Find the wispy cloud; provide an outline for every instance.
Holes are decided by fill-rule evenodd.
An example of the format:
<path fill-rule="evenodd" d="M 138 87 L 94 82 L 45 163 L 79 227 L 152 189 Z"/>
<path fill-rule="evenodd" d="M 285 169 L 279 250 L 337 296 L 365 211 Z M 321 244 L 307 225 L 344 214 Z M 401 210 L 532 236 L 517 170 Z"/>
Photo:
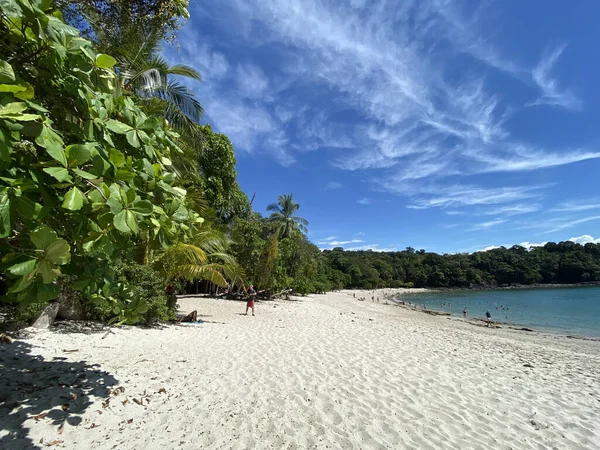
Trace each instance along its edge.
<path fill-rule="evenodd" d="M 472 169 L 474 173 L 505 172 L 509 172 L 530 171 L 539 169 L 559 166 L 587 160 L 600 158 L 600 152 L 577 150 L 568 152 L 554 153 L 546 152 L 538 149 L 534 149 L 518 144 L 510 146 L 510 150 L 506 149 L 492 153 L 488 151 L 467 151 L 466 154 L 475 162 L 480 163 L 480 165 Z"/>
<path fill-rule="evenodd" d="M 526 142 L 511 132 L 511 120 L 516 110 L 527 115 L 529 108 L 522 109 L 523 98 L 512 97 L 503 84 L 495 83 L 493 74 L 498 71 L 540 98 L 530 104 L 547 104 L 578 110 L 583 102 L 559 79 L 559 65 L 566 46 L 548 49 L 539 60 L 517 61 L 511 49 L 494 46 L 496 5 L 484 2 L 474 8 L 471 2 L 440 0 L 394 2 L 353 0 L 350 4 L 309 0 L 227 0 L 197 5 L 191 15 L 215 23 L 227 23 L 211 41 L 201 34 L 202 27 L 189 25 L 181 32 L 181 54 L 168 54 L 175 62 L 186 61 L 201 69 L 206 82 L 192 85 L 207 110 L 207 120 L 231 138 L 236 150 L 268 154 L 286 167 L 302 159 L 303 152 L 320 150 L 336 169 L 362 172 L 379 189 L 407 197 L 412 208 L 443 208 L 480 205 L 502 205 L 540 197 L 544 187 L 503 185 L 495 182 L 494 187 L 476 186 L 470 177 L 480 174 L 534 171 L 600 158 L 600 153 L 593 148 L 550 148 L 534 140 Z M 335 181 L 324 189 L 339 189 Z M 502 215 L 526 214 L 507 210 Z M 264 54 L 276 55 L 265 61 Z"/>
<path fill-rule="evenodd" d="M 562 203 L 549 211 L 554 212 L 578 212 L 592 210 L 596 209 L 600 209 L 600 202 L 593 202 L 593 203 L 577 201 L 569 202 Z"/>
<path fill-rule="evenodd" d="M 325 186 L 325 190 L 333 190 L 340 189 L 342 186 L 342 184 L 338 182 L 330 182 Z"/>
<path fill-rule="evenodd" d="M 371 200 L 370 199 L 365 197 L 365 198 L 358 199 L 356 202 L 362 205 L 366 205 L 371 204 Z"/>
<path fill-rule="evenodd" d="M 504 206 L 488 209 L 480 214 L 487 215 L 494 215 L 511 216 L 530 213 L 539 211 L 542 207 L 538 204 L 514 204 L 510 205 Z"/>
<path fill-rule="evenodd" d="M 552 49 L 546 50 L 540 62 L 532 71 L 532 78 L 542 92 L 541 97 L 528 105 L 547 105 L 563 107 L 569 109 L 578 110 L 582 108 L 583 103 L 571 90 L 561 88 L 558 81 L 552 77 L 551 72 L 553 68 L 566 48 L 565 44 Z"/>
<path fill-rule="evenodd" d="M 428 196 L 416 197 L 408 207 L 414 209 L 421 209 L 435 207 L 443 208 L 448 207 L 480 205 L 493 205 L 512 202 L 530 198 L 535 198 L 541 196 L 539 189 L 544 186 L 527 186 L 504 188 L 488 188 L 476 186 L 469 186 L 455 185 L 444 188 L 442 187 L 428 187 Z"/>
<path fill-rule="evenodd" d="M 592 221 L 600 220 L 600 216 L 591 216 L 580 219 L 571 221 L 565 221 L 562 223 L 560 223 L 555 226 L 544 233 L 545 234 L 551 233 L 563 230 L 584 223 Z"/>
<path fill-rule="evenodd" d="M 494 220 L 480 223 L 474 225 L 469 229 L 466 231 L 473 231 L 486 230 L 494 227 L 503 223 L 507 222 L 507 220 L 505 219 L 498 219 Z"/>
<path fill-rule="evenodd" d="M 320 245 L 324 245 L 330 247 L 341 246 L 349 244 L 353 244 L 365 242 L 364 240 L 360 239 L 351 239 L 349 240 L 342 241 L 334 240 L 328 240 L 318 241 L 317 244 Z"/>

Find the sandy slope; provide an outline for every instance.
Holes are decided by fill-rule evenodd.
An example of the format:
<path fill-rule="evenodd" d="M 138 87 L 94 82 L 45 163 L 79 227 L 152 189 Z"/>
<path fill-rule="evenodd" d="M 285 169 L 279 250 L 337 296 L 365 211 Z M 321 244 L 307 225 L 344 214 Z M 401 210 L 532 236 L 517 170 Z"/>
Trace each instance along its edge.
<path fill-rule="evenodd" d="M 54 447 L 81 449 L 211 449 L 285 448 L 380 449 L 394 448 L 519 449 L 591 449 L 600 447 L 600 344 L 549 335 L 480 328 L 443 317 L 435 317 L 370 300 L 372 293 L 363 294 L 369 300 L 360 302 L 347 293 L 332 293 L 294 301 L 257 303 L 257 317 L 239 315 L 245 303 L 203 299 L 181 299 L 182 310 L 197 309 L 205 324 L 170 326 L 163 329 L 120 328 L 85 334 L 42 332 L 13 345 L 0 347 L 0 366 L 7 375 L 0 384 L 0 424 L 22 438 L 16 441 L 6 430 L 0 432 L 0 448 L 39 448 L 58 439 Z M 105 401 L 105 385 L 125 387 L 125 391 Z M 25 417 L 40 413 L 53 405 L 50 415 L 37 420 Z M 17 405 L 26 388 L 33 400 Z M 5 405 L 15 407 L 8 415 Z M 33 360 L 31 355 L 41 355 L 43 359 Z"/>

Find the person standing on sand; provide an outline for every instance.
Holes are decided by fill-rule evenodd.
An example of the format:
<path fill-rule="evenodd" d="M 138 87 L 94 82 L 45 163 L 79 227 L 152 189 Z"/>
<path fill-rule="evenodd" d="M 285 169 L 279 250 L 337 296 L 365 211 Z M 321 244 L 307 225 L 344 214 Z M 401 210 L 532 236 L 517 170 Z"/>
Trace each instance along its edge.
<path fill-rule="evenodd" d="M 463 314 L 464 318 L 467 318 L 467 308 L 466 306 L 463 310 Z"/>
<path fill-rule="evenodd" d="M 254 289 L 253 285 L 250 285 L 247 291 L 247 293 L 248 297 L 246 310 L 245 315 L 249 314 L 248 313 L 248 309 L 251 308 L 252 310 L 252 316 L 255 316 L 255 298 L 257 294 L 255 290 Z"/>
<path fill-rule="evenodd" d="M 489 327 L 491 323 L 491 314 L 488 309 L 488 312 L 487 310 L 486 315 L 487 327 Z"/>

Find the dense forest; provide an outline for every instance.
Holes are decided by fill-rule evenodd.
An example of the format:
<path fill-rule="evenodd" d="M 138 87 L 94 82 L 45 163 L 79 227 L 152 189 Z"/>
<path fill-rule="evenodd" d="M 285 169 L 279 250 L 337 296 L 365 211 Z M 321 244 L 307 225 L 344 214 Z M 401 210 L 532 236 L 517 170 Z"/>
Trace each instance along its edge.
<path fill-rule="evenodd" d="M 170 285 L 181 292 L 199 285 L 206 291 L 226 290 L 242 294 L 250 282 L 271 293 L 292 289 L 300 294 L 344 288 L 402 287 L 462 287 L 544 283 L 574 283 L 600 281 L 600 246 L 567 242 L 531 249 L 515 247 L 471 254 L 439 255 L 411 249 L 393 253 L 329 251 L 322 251 L 307 239 L 308 221 L 302 217 L 292 195 L 281 194 L 261 215 L 238 185 L 235 152 L 230 140 L 204 123 L 202 103 L 187 86 L 185 79 L 201 80 L 201 75 L 191 66 L 170 64 L 161 57 L 161 45 L 176 44 L 177 31 L 188 17 L 188 1 L 128 0 L 4 0 L 0 5 L 0 290 L 1 301 L 20 322 L 27 322 L 49 302 L 58 301 L 62 318 L 85 318 L 131 324 L 173 318 L 175 305 L 165 291 Z"/>
<path fill-rule="evenodd" d="M 462 288 L 542 284 L 574 284 L 600 281 L 600 245 L 591 243 L 583 245 L 568 241 L 557 243 L 548 243 L 541 247 L 526 248 L 519 246 L 482 251 L 471 254 L 438 254 L 410 248 L 400 252 L 344 251 L 340 247 L 323 253 L 332 286 L 354 288 L 401 287 Z"/>

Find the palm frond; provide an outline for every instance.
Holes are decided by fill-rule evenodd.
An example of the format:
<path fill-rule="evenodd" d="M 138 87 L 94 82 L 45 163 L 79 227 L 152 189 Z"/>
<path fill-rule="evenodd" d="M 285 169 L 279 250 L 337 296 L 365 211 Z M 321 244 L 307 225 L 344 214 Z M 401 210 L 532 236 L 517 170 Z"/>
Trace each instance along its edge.
<path fill-rule="evenodd" d="M 167 69 L 166 73 L 170 75 L 176 75 L 184 77 L 198 80 L 202 80 L 200 73 L 190 66 L 182 64 L 179 64 L 172 66 Z"/>
<path fill-rule="evenodd" d="M 171 81 L 165 86 L 155 85 L 144 89 L 148 95 L 155 95 L 164 100 L 168 101 L 170 105 L 169 108 L 175 108 L 180 110 L 185 115 L 198 124 L 204 112 L 202 106 L 194 97 L 192 92 L 185 86 L 177 82 Z"/>
<path fill-rule="evenodd" d="M 298 224 L 305 226 L 308 226 L 309 224 L 308 220 L 305 219 L 301 217 L 296 217 L 298 216 L 294 217 L 294 221 Z"/>
<path fill-rule="evenodd" d="M 213 264 L 206 265 L 184 264 L 178 268 L 178 275 L 190 281 L 198 279 L 210 281 L 222 287 L 227 286 L 227 281 L 221 272 L 215 268 Z"/>

